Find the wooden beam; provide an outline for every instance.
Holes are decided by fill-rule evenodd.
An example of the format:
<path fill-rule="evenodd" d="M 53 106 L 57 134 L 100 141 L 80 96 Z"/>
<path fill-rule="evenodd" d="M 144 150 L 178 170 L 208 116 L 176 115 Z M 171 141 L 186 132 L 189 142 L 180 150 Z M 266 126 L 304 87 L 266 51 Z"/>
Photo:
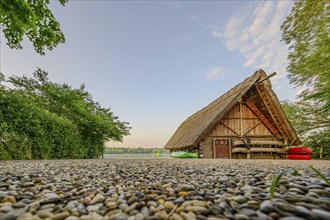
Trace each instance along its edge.
<path fill-rule="evenodd" d="M 242 102 L 239 103 L 240 118 L 240 135 L 242 138 L 244 134 L 243 133 L 243 113 L 242 106 Z"/>
<path fill-rule="evenodd" d="M 241 147 L 234 147 L 231 149 L 232 153 L 247 153 L 247 148 Z"/>
<path fill-rule="evenodd" d="M 274 72 L 272 73 L 265 78 L 260 80 L 255 83 L 258 84 L 259 84 L 268 79 L 276 75 L 278 73 Z"/>
<path fill-rule="evenodd" d="M 264 87 L 256 85 L 256 89 L 264 104 L 268 111 L 269 111 L 272 118 L 274 122 L 279 129 L 279 130 L 283 132 L 283 130 L 286 135 L 289 135 L 288 131 L 285 128 L 282 123 L 282 120 L 278 120 L 276 108 L 275 108 L 270 100 L 270 98 L 267 92 L 266 92 Z"/>
<path fill-rule="evenodd" d="M 249 132 L 250 131 L 261 123 L 263 122 L 259 121 L 257 123 L 246 130 L 242 135 L 243 136 Z"/>
<path fill-rule="evenodd" d="M 230 130 L 238 135 L 239 135 L 239 133 L 233 130 L 233 129 L 226 125 L 222 122 L 219 123 L 223 125 Z"/>
<path fill-rule="evenodd" d="M 249 151 L 255 153 L 253 152 L 257 152 L 274 153 L 286 153 L 285 149 L 279 148 L 250 148 Z M 247 148 L 241 147 L 235 147 L 233 148 L 232 149 L 232 153 L 247 153 L 249 152 Z"/>
<path fill-rule="evenodd" d="M 237 119 L 236 120 L 241 119 L 240 117 L 234 117 L 230 118 L 226 117 L 228 118 L 223 118 L 223 120 Z M 251 118 L 253 117 L 247 118 L 248 117 L 243 117 L 242 119 L 247 120 L 252 119 L 250 120 L 255 119 L 259 119 L 257 117 Z"/>
<path fill-rule="evenodd" d="M 253 152 L 266 152 L 271 153 L 269 152 L 278 153 L 286 153 L 285 149 L 281 148 L 251 148 L 250 151 Z"/>
<path fill-rule="evenodd" d="M 272 145 L 285 146 L 285 144 L 281 141 L 270 140 L 254 139 L 252 137 L 251 141 L 251 145 L 262 145 L 260 144 L 267 145 Z M 233 141 L 233 146 L 244 145 L 244 142 L 241 140 L 235 140 L 237 141 Z"/>
<path fill-rule="evenodd" d="M 252 101 L 244 97 L 245 103 L 250 109 L 253 113 L 257 115 L 266 127 L 274 134 L 277 139 L 281 139 L 282 137 L 278 130 L 274 127 L 271 123 L 264 115 L 255 105 Z"/>

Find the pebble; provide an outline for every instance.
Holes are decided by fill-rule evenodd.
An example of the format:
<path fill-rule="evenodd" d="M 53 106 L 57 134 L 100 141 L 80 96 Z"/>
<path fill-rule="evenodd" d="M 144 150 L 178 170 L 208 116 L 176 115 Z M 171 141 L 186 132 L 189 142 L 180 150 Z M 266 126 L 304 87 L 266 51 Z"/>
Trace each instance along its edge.
<path fill-rule="evenodd" d="M 316 215 L 313 212 L 302 206 L 296 205 L 295 207 L 295 211 L 294 211 L 297 215 L 302 217 L 306 219 L 311 219 L 309 220 L 317 219 Z"/>
<path fill-rule="evenodd" d="M 70 213 L 67 211 L 65 212 L 63 212 L 56 214 L 52 216 L 51 217 L 52 220 L 62 220 L 68 217 L 69 215 L 70 217 Z"/>
<path fill-rule="evenodd" d="M 236 196 L 232 197 L 229 197 L 228 200 L 231 200 L 241 204 L 247 201 L 247 199 L 243 196 Z"/>
<path fill-rule="evenodd" d="M 217 215 L 223 212 L 224 209 L 221 207 L 217 205 L 214 205 L 209 209 L 209 213 L 213 215 Z"/>
<path fill-rule="evenodd" d="M 250 219 L 247 215 L 238 213 L 234 215 L 235 217 L 235 219 L 240 220 L 249 220 Z"/>
<path fill-rule="evenodd" d="M 164 207 L 167 209 L 168 209 L 172 210 L 175 206 L 175 204 L 173 202 L 167 201 L 164 203 Z"/>
<path fill-rule="evenodd" d="M 0 207 L 0 212 L 6 213 L 12 211 L 14 208 L 13 209 L 12 205 L 4 205 Z"/>
<path fill-rule="evenodd" d="M 173 213 L 173 214 L 170 219 L 173 220 L 184 220 L 181 216 L 176 213 Z"/>
<path fill-rule="evenodd" d="M 313 214 L 314 214 L 320 219 L 325 220 L 329 220 L 330 218 L 330 211 L 328 211 L 317 209 L 313 209 L 311 210 Z"/>
<path fill-rule="evenodd" d="M 281 220 L 306 220 L 303 218 L 292 216 L 288 216 L 290 217 L 285 217 L 278 219 Z"/>
<path fill-rule="evenodd" d="M 25 210 L 23 209 L 17 209 L 19 210 L 14 210 L 2 215 L 0 215 L 1 218 L 0 219 L 3 220 L 16 220 L 20 215 L 24 214 Z"/>
<path fill-rule="evenodd" d="M 247 200 L 247 205 L 248 207 L 256 210 L 259 209 L 260 205 L 257 201 L 253 200 L 249 200 L 248 202 Z"/>
<path fill-rule="evenodd" d="M 104 201 L 105 197 L 103 195 L 99 194 L 98 194 L 91 200 L 90 204 L 93 205 Z"/>
<path fill-rule="evenodd" d="M 184 209 L 189 212 L 193 212 L 199 214 L 203 214 L 201 215 L 206 214 L 208 213 L 208 209 L 204 207 L 200 206 L 188 206 Z"/>
<path fill-rule="evenodd" d="M 41 219 L 56 220 L 87 220 L 91 219 L 114 220 L 161 220 L 166 219 L 173 220 L 220 220 L 227 219 L 276 220 L 281 219 L 288 220 L 311 219 L 328 220 L 330 215 L 330 188 L 309 169 L 310 164 L 326 174 L 329 165 L 324 161 L 309 161 L 305 164 L 295 161 L 277 160 L 199 160 L 151 159 L 127 159 L 103 160 L 94 160 L 10 161 L 4 163 L 0 161 L 0 219 L 11 220 L 37 220 Z M 276 189 L 276 199 L 269 200 L 269 190 L 271 183 L 276 174 L 290 167 L 299 170 L 300 176 L 284 175 Z"/>
<path fill-rule="evenodd" d="M 268 213 L 272 211 L 273 209 L 273 202 L 269 200 L 267 200 L 263 201 L 260 205 L 260 211 L 266 213 Z"/>
<path fill-rule="evenodd" d="M 16 200 L 14 196 L 6 196 L 6 197 L 2 199 L 1 203 L 3 203 L 7 202 L 12 203 L 12 204 L 16 202 Z"/>

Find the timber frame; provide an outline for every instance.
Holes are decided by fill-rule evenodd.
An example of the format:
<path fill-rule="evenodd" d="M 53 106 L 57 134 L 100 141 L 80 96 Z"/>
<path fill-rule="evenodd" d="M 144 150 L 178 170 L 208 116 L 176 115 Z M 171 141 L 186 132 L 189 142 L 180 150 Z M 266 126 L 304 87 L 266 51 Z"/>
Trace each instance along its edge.
<path fill-rule="evenodd" d="M 299 145 L 300 141 L 291 125 L 286 117 L 278 99 L 272 89 L 269 79 L 273 74 L 267 76 L 263 70 L 259 70 L 239 84 L 215 100 L 207 106 L 194 114 L 182 123 L 168 142 L 165 147 L 171 151 L 185 151 L 193 153 L 198 153 L 199 157 L 206 158 L 219 158 L 254 159 L 261 158 L 282 159 L 286 158 L 286 151 L 284 147 L 290 144 Z"/>

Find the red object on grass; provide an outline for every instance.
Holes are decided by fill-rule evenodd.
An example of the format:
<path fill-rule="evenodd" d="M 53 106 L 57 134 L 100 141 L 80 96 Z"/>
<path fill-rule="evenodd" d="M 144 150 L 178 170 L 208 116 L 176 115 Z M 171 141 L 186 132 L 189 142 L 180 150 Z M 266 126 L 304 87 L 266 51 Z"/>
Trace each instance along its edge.
<path fill-rule="evenodd" d="M 306 154 L 288 154 L 288 159 L 293 160 L 311 160 L 311 156 Z"/>
<path fill-rule="evenodd" d="M 290 148 L 288 151 L 289 154 L 313 154 L 313 152 L 310 148 L 306 147 L 298 147 L 294 148 Z"/>
<path fill-rule="evenodd" d="M 306 147 L 298 147 L 294 148 L 290 148 L 288 151 L 288 159 L 295 160 L 311 160 L 311 156 L 308 154 L 313 154 L 313 152 L 310 148 Z"/>

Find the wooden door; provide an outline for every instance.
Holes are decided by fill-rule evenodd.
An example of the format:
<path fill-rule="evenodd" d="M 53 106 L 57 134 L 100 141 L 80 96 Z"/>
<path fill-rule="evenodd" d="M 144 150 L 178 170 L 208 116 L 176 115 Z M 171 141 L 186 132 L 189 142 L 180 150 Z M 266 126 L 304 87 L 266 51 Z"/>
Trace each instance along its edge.
<path fill-rule="evenodd" d="M 231 158 L 230 155 L 230 144 L 229 139 L 219 138 L 214 138 L 213 149 L 213 157 L 216 158 Z"/>

